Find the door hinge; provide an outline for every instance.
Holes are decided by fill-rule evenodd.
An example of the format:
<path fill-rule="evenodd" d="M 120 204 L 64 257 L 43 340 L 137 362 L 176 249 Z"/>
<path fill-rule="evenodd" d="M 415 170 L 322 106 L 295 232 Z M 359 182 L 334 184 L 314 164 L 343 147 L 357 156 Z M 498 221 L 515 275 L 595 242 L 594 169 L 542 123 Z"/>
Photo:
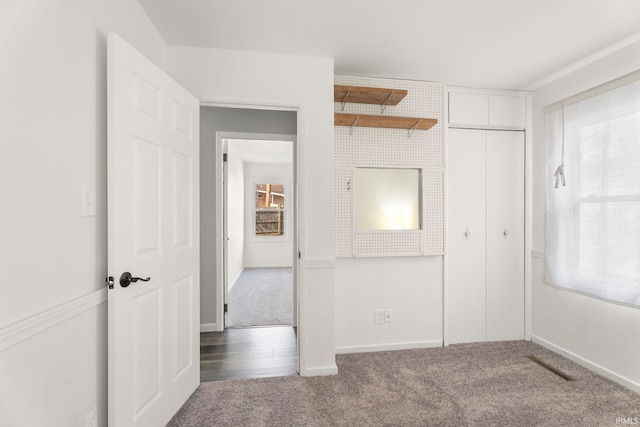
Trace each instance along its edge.
<path fill-rule="evenodd" d="M 228 313 L 228 304 L 226 303 L 225 302 L 224 307 L 223 309 L 224 313 Z"/>
<path fill-rule="evenodd" d="M 223 162 L 227 162 L 228 160 L 228 155 L 229 154 L 225 153 L 223 155 Z"/>
<path fill-rule="evenodd" d="M 113 289 L 114 287 L 114 278 L 113 276 L 109 276 L 105 279 L 106 283 L 107 281 L 108 289 Z"/>

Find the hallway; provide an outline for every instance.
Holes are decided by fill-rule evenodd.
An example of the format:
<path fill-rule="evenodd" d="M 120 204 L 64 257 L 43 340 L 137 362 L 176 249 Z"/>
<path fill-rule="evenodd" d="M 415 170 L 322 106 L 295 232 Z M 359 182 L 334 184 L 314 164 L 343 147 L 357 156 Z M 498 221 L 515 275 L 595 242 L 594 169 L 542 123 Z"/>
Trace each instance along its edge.
<path fill-rule="evenodd" d="M 236 329 L 230 329 L 220 332 L 211 332 L 201 333 L 200 358 L 200 378 L 201 382 L 226 380 L 296 375 L 296 332 L 293 327 L 283 326 Z"/>

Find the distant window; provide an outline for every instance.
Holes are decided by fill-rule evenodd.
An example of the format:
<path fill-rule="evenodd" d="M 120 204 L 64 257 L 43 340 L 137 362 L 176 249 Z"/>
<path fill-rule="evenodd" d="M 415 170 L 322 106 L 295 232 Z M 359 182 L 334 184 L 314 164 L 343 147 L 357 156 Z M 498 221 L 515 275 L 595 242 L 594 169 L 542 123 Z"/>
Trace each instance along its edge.
<path fill-rule="evenodd" d="M 283 184 L 256 184 L 255 189 L 255 236 L 283 236 L 285 228 L 285 188 Z"/>

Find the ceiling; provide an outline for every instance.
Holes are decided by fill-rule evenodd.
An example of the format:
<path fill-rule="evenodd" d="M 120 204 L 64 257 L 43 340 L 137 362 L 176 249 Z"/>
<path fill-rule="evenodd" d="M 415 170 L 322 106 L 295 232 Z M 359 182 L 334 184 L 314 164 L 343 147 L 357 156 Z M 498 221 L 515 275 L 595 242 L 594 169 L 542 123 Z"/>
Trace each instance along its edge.
<path fill-rule="evenodd" d="M 228 152 L 230 156 L 237 156 L 241 158 L 244 163 L 288 164 L 292 164 L 293 160 L 293 142 L 289 141 L 263 140 L 228 139 Z"/>
<path fill-rule="evenodd" d="M 530 89 L 554 73 L 613 45 L 640 39 L 640 0 L 321 0 L 139 0 L 167 43 L 220 48 L 335 58 L 335 74 L 435 81 L 461 86 L 500 89 Z"/>

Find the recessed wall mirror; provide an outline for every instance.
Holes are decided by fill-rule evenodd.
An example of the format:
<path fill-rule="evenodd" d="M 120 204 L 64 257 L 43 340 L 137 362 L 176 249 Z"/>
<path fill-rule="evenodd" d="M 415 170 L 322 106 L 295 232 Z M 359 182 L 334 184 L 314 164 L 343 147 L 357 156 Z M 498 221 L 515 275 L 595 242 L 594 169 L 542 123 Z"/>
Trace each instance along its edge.
<path fill-rule="evenodd" d="M 357 231 L 376 230 L 419 230 L 421 226 L 421 188 L 420 169 L 374 168 L 355 168 L 353 190 L 355 221 L 355 227 Z"/>
<path fill-rule="evenodd" d="M 255 189 L 255 236 L 284 236 L 284 231 L 285 190 L 283 184 L 256 184 Z"/>

